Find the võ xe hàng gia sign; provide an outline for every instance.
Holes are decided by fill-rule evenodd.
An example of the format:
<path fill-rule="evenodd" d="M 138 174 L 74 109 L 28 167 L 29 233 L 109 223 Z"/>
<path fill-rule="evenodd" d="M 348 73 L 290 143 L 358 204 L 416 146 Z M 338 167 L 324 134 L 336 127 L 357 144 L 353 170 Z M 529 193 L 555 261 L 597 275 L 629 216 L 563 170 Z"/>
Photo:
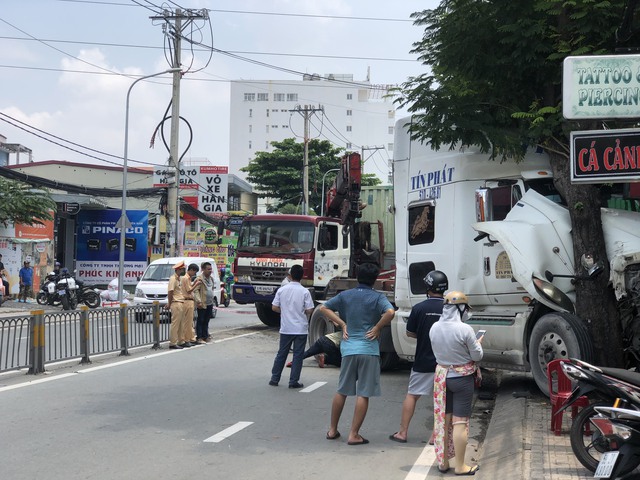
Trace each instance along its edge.
<path fill-rule="evenodd" d="M 618 130 L 596 130 L 572 132 L 570 149 L 571 165 L 571 181 L 586 183 L 623 183 L 640 180 L 640 129 L 620 129 Z"/>

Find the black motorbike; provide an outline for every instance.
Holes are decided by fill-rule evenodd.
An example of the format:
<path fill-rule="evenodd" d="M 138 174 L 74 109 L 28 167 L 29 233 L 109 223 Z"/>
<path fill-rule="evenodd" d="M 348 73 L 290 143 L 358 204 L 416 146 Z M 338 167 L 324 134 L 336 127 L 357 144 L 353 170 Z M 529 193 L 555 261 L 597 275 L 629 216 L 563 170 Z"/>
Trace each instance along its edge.
<path fill-rule="evenodd" d="M 56 291 L 64 310 L 72 310 L 77 307 L 79 298 L 78 294 L 79 288 L 75 279 L 70 273 L 63 271 L 57 280 L 56 287 Z"/>
<path fill-rule="evenodd" d="M 78 303 L 83 304 L 90 308 L 98 308 L 101 304 L 101 300 L 100 296 L 93 287 L 87 285 L 83 282 L 79 280 L 75 280 L 78 287 L 77 293 L 78 297 Z"/>
<path fill-rule="evenodd" d="M 597 414 L 590 419 L 600 433 L 611 445 L 615 445 L 618 449 L 604 453 L 596 471 L 595 478 L 617 478 L 633 470 L 640 462 L 640 411 L 614 407 L 595 407 Z"/>
<path fill-rule="evenodd" d="M 60 299 L 58 296 L 56 287 L 57 283 L 58 275 L 52 272 L 45 277 L 45 278 L 42 282 L 39 290 L 36 296 L 36 300 L 38 304 L 43 305 L 54 305 L 52 306 L 60 305 Z"/>
<path fill-rule="evenodd" d="M 586 395 L 594 402 L 582 409 L 573 421 L 570 436 L 572 450 L 576 457 L 585 468 L 595 472 L 604 454 L 618 450 L 618 443 L 612 442 L 609 437 L 602 435 L 601 431 L 593 426 L 592 420 L 597 414 L 596 408 L 616 406 L 640 411 L 640 373 L 614 368 L 597 367 L 572 358 L 571 362 L 563 363 L 562 367 L 565 374 L 575 382 L 576 386 L 567 402 L 562 406 L 561 411 L 569 407 L 580 397 Z M 640 462 L 638 457 L 638 462 L 634 465 L 627 464 L 630 470 L 620 473 L 627 473 L 635 468 Z"/>
<path fill-rule="evenodd" d="M 57 275 L 52 272 L 44 280 L 36 297 L 36 301 L 41 305 L 46 305 L 57 306 L 61 304 L 65 310 L 72 309 L 79 304 L 83 304 L 90 308 L 98 308 L 101 304 L 101 298 L 94 288 L 85 284 L 79 280 L 75 280 L 68 272 Z M 63 298 L 67 297 L 68 308 L 64 306 Z M 68 286 L 67 279 L 72 279 Z M 71 290 L 76 292 L 72 294 Z"/>

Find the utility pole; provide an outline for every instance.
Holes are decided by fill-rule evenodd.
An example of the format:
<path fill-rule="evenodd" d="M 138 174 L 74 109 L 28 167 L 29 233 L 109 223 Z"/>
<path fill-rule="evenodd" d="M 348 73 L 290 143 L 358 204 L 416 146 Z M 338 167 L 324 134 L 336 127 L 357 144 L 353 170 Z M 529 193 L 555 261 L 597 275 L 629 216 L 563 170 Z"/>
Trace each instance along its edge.
<path fill-rule="evenodd" d="M 309 170 L 308 149 L 308 145 L 310 140 L 309 135 L 309 126 L 311 115 L 318 111 L 324 111 L 323 106 L 316 107 L 305 104 L 304 108 L 298 105 L 292 111 L 300 113 L 303 117 L 304 121 L 304 144 L 303 167 L 303 202 L 302 215 L 308 215 L 309 211 Z"/>
<path fill-rule="evenodd" d="M 180 172 L 181 168 L 179 150 L 180 93 L 180 87 L 182 72 L 176 71 L 173 75 L 172 104 L 171 118 L 169 167 L 175 170 L 175 182 L 168 187 L 167 204 L 167 214 L 171 230 L 169 237 L 169 256 L 178 256 L 181 250 L 182 240 L 180 233 Z M 163 30 L 173 42 L 173 49 L 172 68 L 181 67 L 181 42 L 183 33 L 195 19 L 208 19 L 208 11 L 204 9 L 196 11 L 176 9 L 174 13 L 169 10 L 165 10 L 162 15 L 149 17 L 153 20 L 163 20 Z"/>
<path fill-rule="evenodd" d="M 384 150 L 384 146 L 375 146 L 371 147 L 365 146 L 361 146 L 361 151 L 362 167 L 364 171 L 364 163 L 372 156 L 370 155 L 365 160 L 364 155 L 365 150 L 369 151 L 371 150 L 375 152 L 375 151 L 380 150 Z"/>

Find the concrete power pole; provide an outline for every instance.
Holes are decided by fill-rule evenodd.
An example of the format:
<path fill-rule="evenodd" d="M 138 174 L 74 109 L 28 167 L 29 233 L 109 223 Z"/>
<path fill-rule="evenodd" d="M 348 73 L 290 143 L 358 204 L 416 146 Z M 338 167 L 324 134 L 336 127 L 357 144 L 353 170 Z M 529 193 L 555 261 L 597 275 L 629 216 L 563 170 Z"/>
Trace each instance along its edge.
<path fill-rule="evenodd" d="M 309 211 L 309 170 L 308 149 L 308 145 L 310 140 L 309 135 L 309 123 L 312 114 L 318 111 L 324 111 L 322 106 L 317 107 L 306 105 L 304 107 L 298 106 L 292 111 L 300 113 L 303 117 L 304 121 L 304 145 L 303 168 L 303 202 L 302 215 L 308 215 Z"/>
<path fill-rule="evenodd" d="M 181 167 L 180 163 L 179 142 L 180 100 L 180 87 L 182 72 L 178 71 L 173 73 L 172 105 L 170 139 L 170 152 L 169 167 L 175 170 L 175 182 L 169 186 L 167 198 L 167 212 L 171 229 L 169 237 L 169 256 L 178 256 L 181 250 L 182 240 L 180 236 L 180 173 Z M 150 17 L 154 20 L 162 20 L 166 22 L 163 26 L 173 41 L 173 49 L 172 68 L 181 67 L 181 42 L 183 33 L 195 19 L 208 19 L 208 11 L 204 9 L 197 11 L 176 9 L 175 14 L 168 10 L 163 15 Z M 170 29 L 170 21 L 174 21 L 173 25 Z"/>

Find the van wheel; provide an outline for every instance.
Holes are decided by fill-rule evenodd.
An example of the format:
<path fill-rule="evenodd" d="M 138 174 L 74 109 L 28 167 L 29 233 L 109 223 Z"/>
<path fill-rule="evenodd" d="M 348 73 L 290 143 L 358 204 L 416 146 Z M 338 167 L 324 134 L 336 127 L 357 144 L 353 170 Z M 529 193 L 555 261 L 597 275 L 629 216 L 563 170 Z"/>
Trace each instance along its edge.
<path fill-rule="evenodd" d="M 593 345 L 589 334 L 581 319 L 574 315 L 567 313 L 552 312 L 542 316 L 533 327 L 529 343 L 529 360 L 534 380 L 539 388 L 548 397 L 549 393 L 547 374 L 547 364 L 554 359 L 565 358 L 576 358 L 588 362 L 592 362 L 593 352 Z"/>
<path fill-rule="evenodd" d="M 255 305 L 258 318 L 266 325 L 270 327 L 280 327 L 280 314 L 273 311 L 271 303 L 261 302 L 256 302 Z"/>
<path fill-rule="evenodd" d="M 309 345 L 313 345 L 318 339 L 327 334 L 335 332 L 336 330 L 335 326 L 321 310 L 317 306 L 313 312 L 309 324 L 309 328 L 308 337 Z"/>
<path fill-rule="evenodd" d="M 396 352 L 380 352 L 380 365 L 381 371 L 388 371 L 396 368 L 399 363 L 399 357 Z"/>

